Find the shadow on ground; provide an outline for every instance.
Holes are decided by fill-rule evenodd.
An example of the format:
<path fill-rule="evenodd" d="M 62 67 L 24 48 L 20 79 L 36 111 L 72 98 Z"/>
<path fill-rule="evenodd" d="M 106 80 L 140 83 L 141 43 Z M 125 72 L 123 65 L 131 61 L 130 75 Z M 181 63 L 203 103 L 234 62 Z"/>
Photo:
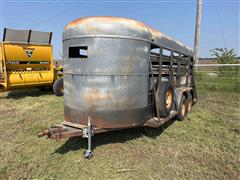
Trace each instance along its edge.
<path fill-rule="evenodd" d="M 27 97 L 38 97 L 44 95 L 49 95 L 53 94 L 53 93 L 52 89 L 48 88 L 44 89 L 37 89 L 33 88 L 35 89 L 31 89 L 17 90 L 11 91 L 6 94 L 6 96 L 0 98 L 15 99 L 19 99 Z"/>
<path fill-rule="evenodd" d="M 135 139 L 143 137 L 141 136 L 146 136 L 154 139 L 155 138 L 162 134 L 165 129 L 166 129 L 176 121 L 177 120 L 173 119 L 158 128 L 154 128 L 142 127 L 137 128 L 120 130 L 97 134 L 96 133 L 92 139 L 92 145 L 93 149 L 100 146 L 112 143 L 122 143 Z M 70 138 L 60 147 L 52 154 L 57 153 L 62 155 L 69 152 L 70 151 L 76 151 L 82 148 L 87 150 L 87 145 L 88 143 L 86 138 L 82 139 L 80 138 L 82 137 L 73 137 L 71 138 Z"/>

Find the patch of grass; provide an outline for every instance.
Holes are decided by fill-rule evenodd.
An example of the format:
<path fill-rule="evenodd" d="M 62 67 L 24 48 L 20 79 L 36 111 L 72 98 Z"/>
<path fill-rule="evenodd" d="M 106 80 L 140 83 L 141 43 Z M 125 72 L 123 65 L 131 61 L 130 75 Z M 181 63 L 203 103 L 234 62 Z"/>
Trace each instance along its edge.
<path fill-rule="evenodd" d="M 37 138 L 38 132 L 51 125 L 58 124 L 63 121 L 63 97 L 57 97 L 50 93 L 42 93 L 37 90 L 28 90 L 11 93 L 0 99 L 1 106 L 0 113 L 0 137 L 1 141 L 0 152 L 0 179 L 89 179 L 112 179 L 171 179 L 175 178 L 184 179 L 235 179 L 239 178 L 240 156 L 240 103 L 240 99 L 239 94 L 232 92 L 221 92 L 205 91 L 201 89 L 198 91 L 199 97 L 199 101 L 193 108 L 186 119 L 182 122 L 174 121 L 158 129 L 152 129 L 150 134 L 143 133 L 142 128 L 122 130 L 95 135 L 93 139 L 94 145 L 94 157 L 90 160 L 83 159 L 83 153 L 87 146 L 87 139 L 75 138 L 68 139 L 58 142 Z"/>
<path fill-rule="evenodd" d="M 196 72 L 195 74 L 197 87 L 200 89 L 205 90 L 217 91 L 226 92 L 226 91 L 233 92 L 240 92 L 240 72 L 239 67 L 237 67 L 237 71 L 225 71 L 221 73 L 218 72 L 220 71 L 209 71 L 203 72 L 205 71 Z"/>

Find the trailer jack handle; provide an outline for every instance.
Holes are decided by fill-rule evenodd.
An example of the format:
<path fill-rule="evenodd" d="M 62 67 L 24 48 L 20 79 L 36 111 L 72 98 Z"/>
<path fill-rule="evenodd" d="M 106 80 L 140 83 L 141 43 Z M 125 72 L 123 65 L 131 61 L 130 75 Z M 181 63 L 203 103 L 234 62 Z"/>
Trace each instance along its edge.
<path fill-rule="evenodd" d="M 84 158 L 90 159 L 93 155 L 91 144 L 92 143 L 91 139 L 93 135 L 93 131 L 91 123 L 91 118 L 89 114 L 88 119 L 88 125 L 87 127 L 83 129 L 83 136 L 84 138 L 88 138 L 88 148 L 84 153 Z"/>

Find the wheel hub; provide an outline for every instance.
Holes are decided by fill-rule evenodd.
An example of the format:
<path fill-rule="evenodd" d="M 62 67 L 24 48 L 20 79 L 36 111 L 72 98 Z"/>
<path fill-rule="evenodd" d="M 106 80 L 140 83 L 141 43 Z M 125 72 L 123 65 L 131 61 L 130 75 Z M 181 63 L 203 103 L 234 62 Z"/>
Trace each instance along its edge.
<path fill-rule="evenodd" d="M 168 90 L 166 94 L 166 107 L 169 108 L 171 106 L 172 102 L 172 91 L 170 90 Z"/>

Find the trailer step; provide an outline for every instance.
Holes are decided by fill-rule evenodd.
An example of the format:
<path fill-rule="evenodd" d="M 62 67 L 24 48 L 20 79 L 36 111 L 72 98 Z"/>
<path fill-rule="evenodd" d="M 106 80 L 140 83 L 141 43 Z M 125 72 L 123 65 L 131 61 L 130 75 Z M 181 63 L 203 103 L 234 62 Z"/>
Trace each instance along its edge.
<path fill-rule="evenodd" d="M 144 125 L 145 126 L 156 128 L 160 127 L 162 125 L 176 116 L 178 113 L 177 111 L 171 111 L 170 115 L 169 116 L 164 118 L 160 118 L 160 119 L 159 121 L 157 117 L 154 117 L 146 122 Z"/>

